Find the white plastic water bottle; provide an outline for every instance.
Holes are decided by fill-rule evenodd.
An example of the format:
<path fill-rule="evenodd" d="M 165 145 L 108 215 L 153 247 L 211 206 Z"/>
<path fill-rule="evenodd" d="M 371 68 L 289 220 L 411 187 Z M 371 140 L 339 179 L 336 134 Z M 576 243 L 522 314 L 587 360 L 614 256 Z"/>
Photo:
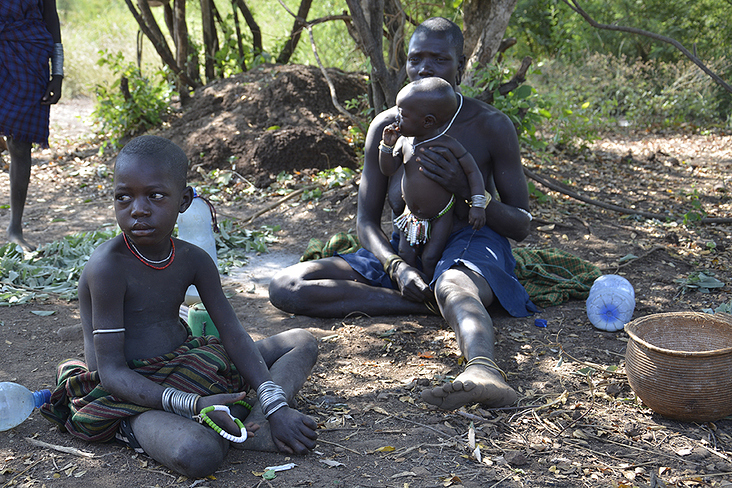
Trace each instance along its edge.
<path fill-rule="evenodd" d="M 635 307 L 635 298 L 633 286 L 623 277 L 616 275 L 603 275 L 595 280 L 592 286 L 586 303 L 587 307 L 587 315 L 591 323 L 597 328 L 601 330 L 614 332 L 623 329 L 624 325 L 630 321 Z"/>
<path fill-rule="evenodd" d="M 50 400 L 51 392 L 47 389 L 32 392 L 25 387 L 16 383 L 8 382 L 0 382 L 0 431 L 5 431 L 17 426 L 29 417 L 35 408 L 39 408 Z"/>
<path fill-rule="evenodd" d="M 213 230 L 213 217 L 209 205 L 201 196 L 194 193 L 194 198 L 188 209 L 177 217 L 178 231 L 178 237 L 203 249 L 208 253 L 217 265 L 216 243 Z M 185 303 L 191 305 L 201 301 L 199 294 L 195 287 L 191 284 L 186 293 Z"/>

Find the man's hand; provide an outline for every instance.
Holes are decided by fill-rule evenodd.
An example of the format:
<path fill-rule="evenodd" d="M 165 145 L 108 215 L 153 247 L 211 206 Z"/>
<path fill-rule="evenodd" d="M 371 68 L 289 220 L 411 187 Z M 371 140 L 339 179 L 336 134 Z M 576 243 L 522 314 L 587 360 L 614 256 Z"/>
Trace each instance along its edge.
<path fill-rule="evenodd" d="M 278 449 L 283 452 L 290 454 L 306 454 L 315 447 L 317 436 L 316 430 L 317 424 L 314 419 L 301 413 L 294 409 L 287 407 L 283 407 L 271 414 L 268 420 L 269 422 L 273 441 Z"/>
<path fill-rule="evenodd" d="M 438 146 L 436 147 L 420 147 L 416 159 L 421 165 L 421 171 L 428 177 L 456 196 L 465 200 L 470 199 L 470 190 L 467 177 L 461 167 L 454 154 L 447 148 Z"/>
<path fill-rule="evenodd" d="M 432 293 L 428 285 L 425 281 L 425 276 L 415 268 L 410 266 L 406 262 L 401 262 L 398 266 L 396 272 L 397 284 L 402 296 L 410 301 L 419 302 L 423 302 L 431 297 Z"/>

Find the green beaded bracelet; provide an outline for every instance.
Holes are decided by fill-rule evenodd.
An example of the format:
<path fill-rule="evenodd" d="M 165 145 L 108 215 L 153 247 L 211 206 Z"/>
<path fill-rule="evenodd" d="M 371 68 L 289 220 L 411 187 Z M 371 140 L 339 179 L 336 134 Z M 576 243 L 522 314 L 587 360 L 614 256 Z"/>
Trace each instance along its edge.
<path fill-rule="evenodd" d="M 194 418 L 200 422 L 206 424 L 225 439 L 237 443 L 243 443 L 247 438 L 247 433 L 246 429 L 241 421 L 230 413 L 229 407 L 222 405 L 213 405 L 205 408 L 196 416 Z M 237 437 L 230 434 L 217 425 L 207 414 L 213 411 L 225 411 L 240 429 L 241 435 Z M 251 406 L 244 402 L 235 402 L 238 404 L 242 404 L 251 410 Z"/>

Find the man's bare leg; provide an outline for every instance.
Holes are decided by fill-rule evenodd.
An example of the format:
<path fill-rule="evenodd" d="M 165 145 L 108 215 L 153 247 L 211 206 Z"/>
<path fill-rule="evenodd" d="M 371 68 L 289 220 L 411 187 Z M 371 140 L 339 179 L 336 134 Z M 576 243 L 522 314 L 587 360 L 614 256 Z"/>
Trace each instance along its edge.
<path fill-rule="evenodd" d="M 317 340 L 308 332 L 302 329 L 292 329 L 261 340 L 256 343 L 269 369 L 274 382 L 283 388 L 288 401 L 291 406 L 295 406 L 294 398 L 305 382 L 317 360 L 318 350 Z M 259 425 L 260 429 L 254 434 L 250 435 L 243 444 L 231 444 L 238 449 L 278 452 L 278 450 L 272 438 L 270 427 L 261 410 L 260 403 L 256 402 L 253 406 L 251 413 L 246 417 L 246 423 L 253 423 Z M 311 428 L 317 427 L 314 419 Z"/>
<path fill-rule="evenodd" d="M 10 197 L 11 219 L 7 231 L 8 238 L 10 242 L 20 245 L 25 251 L 32 251 L 37 248 L 25 240 L 23 236 L 22 219 L 25 206 L 31 173 L 31 142 L 18 141 L 8 136 L 6 140 L 11 160 L 9 176 L 10 176 Z"/>
<path fill-rule="evenodd" d="M 344 317 L 350 314 L 360 313 L 373 316 L 384 315 L 430 314 L 425 304 L 404 299 L 397 290 L 371 286 L 365 282 L 363 277 L 352 269 L 344 259 L 334 257 L 295 264 L 285 269 L 275 276 L 269 286 L 270 301 L 276 307 L 289 313 L 318 317 Z"/>
<path fill-rule="evenodd" d="M 455 332 L 461 352 L 467 360 L 479 357 L 494 359 L 494 337 L 492 321 L 485 308 L 495 299 L 492 290 L 480 275 L 462 266 L 451 269 L 441 275 L 436 284 L 436 297 L 443 315 Z M 516 401 L 518 395 L 506 382 L 498 370 L 484 364 L 475 364 L 468 367 L 451 382 L 422 393 L 422 400 L 447 410 L 453 410 L 470 403 L 481 403 L 491 407 L 510 405 Z"/>

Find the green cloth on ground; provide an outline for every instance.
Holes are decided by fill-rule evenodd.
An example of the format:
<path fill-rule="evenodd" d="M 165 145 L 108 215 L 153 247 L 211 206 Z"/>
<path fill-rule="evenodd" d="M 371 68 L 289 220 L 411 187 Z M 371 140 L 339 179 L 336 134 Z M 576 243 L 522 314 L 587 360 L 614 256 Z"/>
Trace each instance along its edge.
<path fill-rule="evenodd" d="M 301 262 L 329 257 L 333 257 L 336 253 L 345 254 L 356 252 L 360 247 L 357 236 L 344 232 L 340 232 L 333 235 L 325 244 L 321 239 L 312 238 L 309 243 L 300 261 Z"/>
<path fill-rule="evenodd" d="M 584 300 L 588 298 L 590 289 L 593 283 L 602 273 L 598 267 L 570 253 L 554 248 L 539 249 L 521 248 L 514 248 L 513 253 L 516 260 L 515 274 L 528 293 L 532 301 L 540 307 L 556 306 L 572 298 Z"/>
<path fill-rule="evenodd" d="M 568 252 L 555 248 L 538 249 L 526 248 L 516 248 L 512 250 L 516 263 L 514 271 L 518 280 L 524 287 L 535 304 L 543 308 L 558 305 L 572 298 L 586 300 L 594 280 L 602 274 L 598 267 Z M 336 253 L 345 254 L 354 252 L 361 247 L 356 236 L 345 232 L 339 232 L 331 237 L 327 242 L 315 238 L 311 239 L 305 252 L 301 258 L 301 262 L 334 256 Z"/>

